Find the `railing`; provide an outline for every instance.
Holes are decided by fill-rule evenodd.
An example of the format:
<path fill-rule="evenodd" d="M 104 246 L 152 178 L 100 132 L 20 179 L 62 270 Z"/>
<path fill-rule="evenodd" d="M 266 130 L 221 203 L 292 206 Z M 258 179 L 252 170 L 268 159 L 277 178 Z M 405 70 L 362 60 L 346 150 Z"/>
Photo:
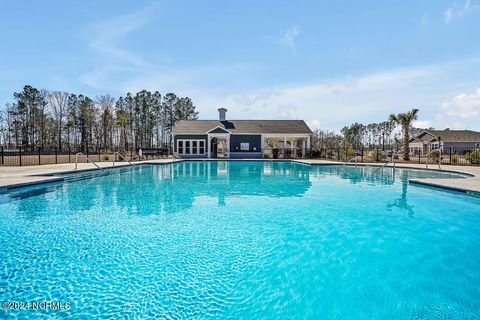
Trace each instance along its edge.
<path fill-rule="evenodd" d="M 377 173 L 375 172 L 382 170 L 389 164 L 393 164 L 393 170 L 395 170 L 395 162 L 391 161 L 386 163 L 385 164 L 378 168 L 373 171 L 373 173 Z"/>
<path fill-rule="evenodd" d="M 75 169 L 73 170 L 77 170 L 78 166 L 78 157 L 79 155 L 83 155 L 83 153 L 79 152 L 75 155 Z M 93 164 L 99 169 L 103 172 L 104 172 L 104 169 L 97 165 L 94 161 L 90 160 L 88 156 L 86 156 L 87 162 L 89 162 Z"/>
<path fill-rule="evenodd" d="M 344 166 L 351 162 L 355 162 L 355 167 L 359 166 L 358 165 L 358 161 L 356 157 L 354 157 L 347 161 L 343 164 Z"/>
<path fill-rule="evenodd" d="M 119 152 L 115 152 L 113 155 L 113 161 L 112 166 L 115 166 L 115 161 L 116 157 L 115 156 L 117 155 L 123 159 L 124 160 L 128 162 L 131 166 L 135 167 L 135 164 L 132 163 L 128 160 L 121 154 Z"/>

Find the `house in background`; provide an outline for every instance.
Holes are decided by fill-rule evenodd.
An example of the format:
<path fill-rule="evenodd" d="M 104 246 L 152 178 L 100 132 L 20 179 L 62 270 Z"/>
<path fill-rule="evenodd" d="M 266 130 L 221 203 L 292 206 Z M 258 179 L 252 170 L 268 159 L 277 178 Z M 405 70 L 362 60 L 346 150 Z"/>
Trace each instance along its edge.
<path fill-rule="evenodd" d="M 480 132 L 468 130 L 452 130 L 448 129 L 444 130 L 432 130 L 428 129 L 423 131 L 418 135 L 410 140 L 410 152 L 417 154 L 419 153 L 423 154 L 427 154 L 434 150 L 441 149 L 443 153 L 455 152 L 462 153 L 468 150 L 480 148 Z"/>
<path fill-rule="evenodd" d="M 280 157 L 287 153 L 293 157 L 304 157 L 310 146 L 312 132 L 303 120 L 226 120 L 227 109 L 219 107 L 219 120 L 181 120 L 172 131 L 174 155 L 184 158 L 247 158 Z"/>

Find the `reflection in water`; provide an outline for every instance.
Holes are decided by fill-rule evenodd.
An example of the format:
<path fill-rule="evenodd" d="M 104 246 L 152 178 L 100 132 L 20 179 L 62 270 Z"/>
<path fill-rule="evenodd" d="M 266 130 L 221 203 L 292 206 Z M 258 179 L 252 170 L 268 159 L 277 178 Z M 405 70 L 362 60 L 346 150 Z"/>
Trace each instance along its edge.
<path fill-rule="evenodd" d="M 407 178 L 401 180 L 402 188 L 402 190 L 401 197 L 391 202 L 387 203 L 386 207 L 390 212 L 394 206 L 402 210 L 406 210 L 408 214 L 408 216 L 413 218 L 414 216 L 414 211 L 413 209 L 414 207 L 408 204 L 407 197 L 408 179 L 408 174 L 403 174 L 407 176 Z"/>
<path fill-rule="evenodd" d="M 170 213 L 177 212 L 191 208 L 195 200 L 202 197 L 209 198 L 215 198 L 218 206 L 225 206 L 231 196 L 255 196 L 284 197 L 301 196 L 312 186 L 309 179 L 310 167 L 298 164 L 292 165 L 288 163 L 270 162 L 238 162 L 216 161 L 186 161 L 166 166 L 155 166 L 144 168 L 145 174 L 134 172 L 132 177 L 116 179 L 111 186 L 118 191 L 110 193 L 112 197 L 116 195 L 116 204 L 123 208 L 127 208 L 129 212 L 145 214 L 165 212 Z M 120 191 L 125 188 L 125 183 L 131 183 L 128 194 Z"/>
<path fill-rule="evenodd" d="M 370 187 L 395 186 L 401 183 L 400 196 L 385 205 L 388 210 L 397 207 L 408 212 L 409 216 L 414 217 L 414 206 L 407 204 L 408 178 L 443 177 L 441 178 L 459 177 L 451 174 L 388 168 L 381 170 L 372 167 L 334 166 L 310 166 L 296 163 L 267 161 L 250 162 L 224 161 L 185 161 L 166 165 L 146 165 L 129 169 L 115 170 L 109 175 L 80 181 L 25 189 L 5 194 L 0 198 L 0 202 L 9 202 L 16 206 L 16 210 L 32 217 L 44 213 L 55 211 L 60 207 L 71 212 L 87 211 L 93 209 L 110 210 L 125 209 L 128 213 L 141 214 L 174 213 L 191 208 L 195 201 L 209 201 L 213 198 L 213 204 L 219 206 L 227 206 L 231 197 L 255 196 L 274 197 L 301 197 L 312 187 L 311 178 L 328 181 L 323 187 L 328 188 L 328 183 L 338 184 L 340 180 L 359 185 L 365 184 Z"/>

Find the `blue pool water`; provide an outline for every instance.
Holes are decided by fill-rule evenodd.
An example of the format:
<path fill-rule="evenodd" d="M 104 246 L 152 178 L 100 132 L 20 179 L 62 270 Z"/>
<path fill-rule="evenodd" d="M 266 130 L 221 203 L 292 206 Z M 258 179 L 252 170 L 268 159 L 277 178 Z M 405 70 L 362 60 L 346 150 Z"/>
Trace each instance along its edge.
<path fill-rule="evenodd" d="M 234 319 L 480 319 L 480 198 L 408 184 L 407 179 L 417 177 L 459 178 L 454 175 L 411 170 L 382 170 L 336 166 L 313 166 L 284 162 L 192 162 L 159 166 L 153 165 L 121 170 L 111 170 L 109 175 L 96 178 L 15 190 L 0 195 L 0 301 L 58 301 L 71 303 L 69 310 L 0 310 L 0 318 L 31 318 L 38 315 L 61 319 L 113 318 Z"/>

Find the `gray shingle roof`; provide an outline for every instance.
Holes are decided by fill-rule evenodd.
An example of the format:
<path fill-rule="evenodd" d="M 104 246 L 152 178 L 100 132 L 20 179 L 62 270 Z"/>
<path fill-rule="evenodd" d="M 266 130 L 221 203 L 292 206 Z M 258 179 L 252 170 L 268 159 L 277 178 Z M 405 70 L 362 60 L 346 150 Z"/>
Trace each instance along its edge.
<path fill-rule="evenodd" d="M 480 132 L 473 131 L 469 130 L 432 130 L 428 129 L 416 138 L 420 140 L 426 142 L 432 141 L 436 141 L 439 136 L 443 142 L 480 142 Z M 429 132 L 431 134 L 425 134 Z"/>
<path fill-rule="evenodd" d="M 256 133 L 261 134 L 297 134 L 311 134 L 312 132 L 303 120 L 229 120 L 225 121 L 211 120 L 181 120 L 174 128 L 172 134 L 203 134 L 217 127 L 223 128 L 233 133 L 246 134 L 252 134 Z"/>

